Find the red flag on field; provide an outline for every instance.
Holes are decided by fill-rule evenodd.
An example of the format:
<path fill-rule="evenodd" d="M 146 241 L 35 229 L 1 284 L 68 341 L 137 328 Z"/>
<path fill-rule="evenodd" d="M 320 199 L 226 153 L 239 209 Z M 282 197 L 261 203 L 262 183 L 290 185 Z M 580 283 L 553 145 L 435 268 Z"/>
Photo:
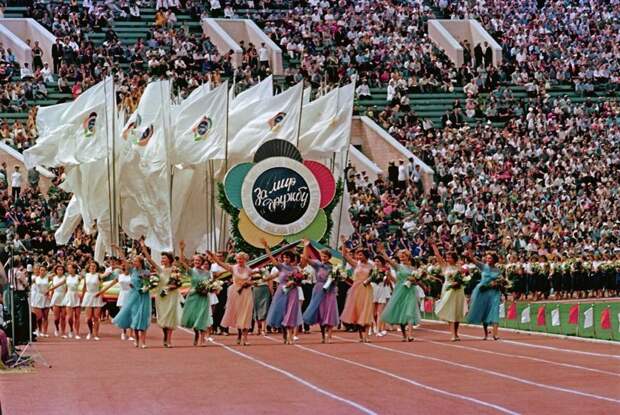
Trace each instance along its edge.
<path fill-rule="evenodd" d="M 580 305 L 576 304 L 570 307 L 569 314 L 568 323 L 571 324 L 578 324 L 579 318 L 579 306 Z"/>
<path fill-rule="evenodd" d="M 431 299 L 426 299 L 424 305 L 424 312 L 427 313 L 433 313 L 434 309 L 433 304 L 433 300 Z"/>
<path fill-rule="evenodd" d="M 601 324 L 601 328 L 606 329 L 611 329 L 611 320 L 610 309 L 611 308 L 607 307 L 602 311 L 601 315 L 600 324 Z"/>
<path fill-rule="evenodd" d="M 513 320 L 517 318 L 517 308 L 516 303 L 513 302 L 508 309 L 507 314 L 507 319 L 509 320 Z"/>
<path fill-rule="evenodd" d="M 546 325 L 545 324 L 545 307 L 544 305 L 540 307 L 539 306 L 537 313 L 537 325 L 542 326 Z"/>

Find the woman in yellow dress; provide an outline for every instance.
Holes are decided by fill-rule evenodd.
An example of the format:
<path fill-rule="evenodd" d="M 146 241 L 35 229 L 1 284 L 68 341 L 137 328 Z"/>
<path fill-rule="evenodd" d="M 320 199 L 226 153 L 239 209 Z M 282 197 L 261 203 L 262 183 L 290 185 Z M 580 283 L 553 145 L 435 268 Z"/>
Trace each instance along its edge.
<path fill-rule="evenodd" d="M 156 271 L 159 277 L 159 284 L 156 290 L 155 301 L 155 305 L 158 325 L 162 328 L 164 334 L 163 345 L 168 348 L 172 346 L 172 336 L 173 332 L 179 325 L 182 312 L 181 301 L 181 296 L 177 286 L 172 284 L 170 280 L 172 275 L 174 258 L 171 253 L 161 253 L 161 266 L 156 263 L 149 254 L 147 250 L 143 247 L 143 253 L 145 258 Z"/>
<path fill-rule="evenodd" d="M 249 257 L 246 253 L 240 252 L 235 256 L 236 264 L 232 265 L 224 262 L 212 253 L 208 252 L 208 256 L 211 261 L 216 263 L 232 274 L 232 284 L 228 287 L 227 301 L 224 314 L 220 326 L 237 329 L 237 344 L 246 346 L 249 345 L 247 338 L 249 329 L 251 328 L 254 302 L 252 288 L 253 283 L 251 277 L 253 271 L 247 264 Z"/>
<path fill-rule="evenodd" d="M 354 268 L 353 277 L 353 283 L 348 291 L 344 308 L 341 317 L 341 321 L 345 323 L 357 326 L 361 343 L 368 343 L 368 332 L 373 322 L 374 307 L 373 298 L 373 289 L 369 279 L 373 266 L 368 260 L 368 252 L 362 249 L 356 249 L 354 258 L 345 246 L 343 241 L 341 250 L 344 259 Z"/>
<path fill-rule="evenodd" d="M 435 312 L 439 319 L 449 322 L 449 326 L 452 333 L 452 341 L 460 341 L 458 334 L 460 322 L 463 321 L 466 313 L 466 304 L 464 288 L 464 284 L 456 280 L 460 269 L 458 263 L 458 255 L 452 251 L 448 253 L 447 258 L 442 257 L 435 243 L 431 242 L 431 247 L 442 271 L 444 278 L 440 299 L 435 306 Z"/>

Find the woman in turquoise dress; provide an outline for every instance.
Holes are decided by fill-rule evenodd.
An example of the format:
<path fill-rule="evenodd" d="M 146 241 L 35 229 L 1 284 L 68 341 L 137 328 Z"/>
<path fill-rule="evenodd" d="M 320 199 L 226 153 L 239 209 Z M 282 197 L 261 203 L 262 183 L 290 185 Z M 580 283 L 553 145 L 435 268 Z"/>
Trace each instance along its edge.
<path fill-rule="evenodd" d="M 471 324 L 482 324 L 484 331 L 484 341 L 488 336 L 488 326 L 492 325 L 492 334 L 494 340 L 498 340 L 499 316 L 499 311 L 501 300 L 501 294 L 497 283 L 501 276 L 501 271 L 495 266 L 498 260 L 497 254 L 491 253 L 486 255 L 484 263 L 479 261 L 471 254 L 467 257 L 481 270 L 481 280 L 474 289 L 472 293 L 468 321 Z"/>
<path fill-rule="evenodd" d="M 195 290 L 198 284 L 211 279 L 211 273 L 204 269 L 204 259 L 199 255 L 194 255 L 192 259 L 192 269 L 184 256 L 185 243 L 181 240 L 180 247 L 180 261 L 189 271 L 191 278 L 191 288 L 185 302 L 181 319 L 181 326 L 189 329 L 193 329 L 194 333 L 194 346 L 205 346 L 205 336 L 209 327 L 213 324 L 209 295 L 200 293 Z"/>
<path fill-rule="evenodd" d="M 418 283 L 413 276 L 415 269 L 412 260 L 410 252 L 406 250 L 400 250 L 397 254 L 400 263 L 398 263 L 386 255 L 384 248 L 380 245 L 378 248 L 379 253 L 396 272 L 396 285 L 393 293 L 388 303 L 381 316 L 381 320 L 389 324 L 396 324 L 400 325 L 403 337 L 403 341 L 411 342 L 414 340 L 413 333 L 413 325 L 417 325 L 421 319 L 418 292 L 417 287 Z"/>
<path fill-rule="evenodd" d="M 132 265 L 129 269 L 131 280 L 130 284 L 131 290 L 128 296 L 126 304 L 122 307 L 120 311 L 112 321 L 116 326 L 122 329 L 130 329 L 134 330 L 135 346 L 141 348 L 146 348 L 146 331 L 150 325 L 151 317 L 151 299 L 150 292 L 142 287 L 148 287 L 148 280 L 151 272 L 145 268 L 145 262 L 142 256 L 135 256 L 132 261 Z M 116 247 L 123 262 L 127 261 L 124 255 L 120 248 Z"/>

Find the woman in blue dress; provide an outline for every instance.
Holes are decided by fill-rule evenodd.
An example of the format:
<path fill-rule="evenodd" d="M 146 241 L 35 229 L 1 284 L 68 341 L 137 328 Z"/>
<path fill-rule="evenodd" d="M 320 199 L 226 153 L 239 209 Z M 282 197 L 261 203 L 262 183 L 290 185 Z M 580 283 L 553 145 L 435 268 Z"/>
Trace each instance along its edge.
<path fill-rule="evenodd" d="M 143 349 L 146 348 L 146 331 L 150 325 L 151 317 L 151 296 L 148 290 L 148 281 L 150 276 L 150 272 L 145 266 L 145 259 L 141 256 L 135 256 L 132 261 L 132 266 L 128 269 L 131 277 L 130 285 L 131 289 L 126 302 L 112 322 L 121 329 L 130 329 L 134 330 L 135 346 Z M 124 263 L 126 260 L 124 254 L 120 248 L 115 246 L 116 250 Z"/>
<path fill-rule="evenodd" d="M 339 325 L 339 317 L 337 301 L 337 296 L 338 292 L 337 281 L 332 281 L 326 288 L 325 286 L 332 272 L 331 255 L 328 249 L 320 251 L 320 260 L 310 259 L 310 251 L 309 253 L 310 242 L 304 239 L 304 249 L 301 261 L 301 266 L 304 267 L 309 264 L 314 269 L 316 277 L 316 282 L 312 291 L 311 301 L 303 314 L 303 319 L 305 324 L 309 325 L 319 324 L 321 331 L 322 343 L 331 343 L 333 328 Z"/>
<path fill-rule="evenodd" d="M 493 253 L 486 254 L 484 263 L 477 260 L 471 252 L 467 257 L 481 270 L 481 279 L 472 292 L 470 309 L 468 316 L 468 322 L 472 324 L 482 324 L 484 331 L 484 341 L 488 336 L 488 326 L 492 325 L 492 334 L 494 340 L 498 340 L 499 316 L 499 311 L 501 299 L 500 289 L 498 282 L 501 277 L 501 272 L 496 266 L 498 259 L 497 254 Z"/>
<path fill-rule="evenodd" d="M 295 282 L 290 279 L 296 274 L 301 274 L 301 270 L 297 264 L 297 254 L 290 251 L 283 252 L 281 256 L 282 261 L 281 263 L 272 256 L 270 249 L 266 241 L 263 241 L 266 253 L 272 263 L 279 271 L 277 274 L 262 278 L 267 281 L 278 278 L 278 286 L 268 311 L 266 323 L 270 328 L 283 328 L 284 344 L 294 344 L 296 334 L 296 330 L 303 322 L 298 290 Z"/>

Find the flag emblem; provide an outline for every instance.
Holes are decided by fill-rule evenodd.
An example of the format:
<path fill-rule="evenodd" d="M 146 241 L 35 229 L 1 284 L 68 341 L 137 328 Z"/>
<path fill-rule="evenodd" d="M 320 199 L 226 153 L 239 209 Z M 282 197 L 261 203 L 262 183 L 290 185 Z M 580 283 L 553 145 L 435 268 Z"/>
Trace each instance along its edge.
<path fill-rule="evenodd" d="M 96 131 L 96 126 L 97 114 L 96 112 L 92 112 L 84 119 L 83 124 L 82 122 L 85 137 L 90 137 L 94 135 Z"/>
<path fill-rule="evenodd" d="M 204 116 L 194 127 L 192 130 L 194 133 L 194 140 L 199 141 L 207 138 L 208 135 L 212 128 L 213 123 L 210 117 Z"/>
<path fill-rule="evenodd" d="M 138 145 L 139 146 L 146 146 L 148 143 L 153 134 L 154 130 L 153 125 L 149 125 L 143 132 L 139 139 L 134 143 Z"/>
<path fill-rule="evenodd" d="M 141 122 L 141 116 L 137 113 L 136 116 L 135 120 L 128 124 L 124 131 L 122 133 L 122 139 L 127 140 L 130 136 L 133 137 L 136 128 L 140 126 Z"/>
<path fill-rule="evenodd" d="M 284 112 L 278 112 L 277 114 L 268 121 L 268 124 L 271 129 L 272 130 L 276 130 L 282 126 L 280 125 L 286 116 L 287 114 Z"/>

